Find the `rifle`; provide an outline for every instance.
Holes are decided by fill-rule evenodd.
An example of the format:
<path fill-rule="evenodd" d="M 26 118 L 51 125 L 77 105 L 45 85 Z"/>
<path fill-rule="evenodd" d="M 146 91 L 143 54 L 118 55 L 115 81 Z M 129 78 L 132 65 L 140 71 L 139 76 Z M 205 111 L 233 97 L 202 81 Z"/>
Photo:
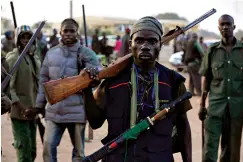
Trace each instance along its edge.
<path fill-rule="evenodd" d="M 87 34 L 86 21 L 85 10 L 84 5 L 82 5 L 83 17 L 83 25 L 84 29 L 85 41 L 85 46 L 88 47 Z M 93 140 L 93 130 L 89 124 L 88 129 L 88 141 Z"/>
<path fill-rule="evenodd" d="M 92 80 L 92 79 L 89 78 L 89 74 L 83 70 L 82 70 L 80 74 L 77 76 L 69 77 L 62 79 L 54 80 L 44 83 L 44 87 L 46 95 L 47 98 L 50 104 L 54 104 L 58 102 L 71 95 L 76 93 L 82 89 L 87 88 Z M 125 56 L 124 56 L 108 66 L 109 67 L 105 68 L 99 72 L 98 76 L 100 79 L 104 79 L 116 76 L 119 72 L 123 70 L 129 63 L 130 58 L 134 55 L 133 54 L 129 54 Z M 211 9 L 211 10 L 201 16 L 186 26 L 181 28 L 177 26 L 174 30 L 169 31 L 166 35 L 163 36 L 161 42 L 162 44 L 166 43 L 170 41 L 178 36 L 196 25 L 216 12 L 216 9 Z"/>
<path fill-rule="evenodd" d="M 120 146 L 124 144 L 124 142 L 130 139 L 136 139 L 140 133 L 144 132 L 145 131 L 161 120 L 161 119 L 165 117 L 165 115 L 169 112 L 179 103 L 191 98 L 193 93 L 187 92 L 180 97 L 168 104 L 165 104 L 160 107 L 160 111 L 149 116 L 145 119 L 140 122 L 133 127 L 129 129 L 119 136 L 101 148 L 97 151 L 90 155 L 85 157 L 81 162 L 96 162 L 104 157 L 109 153 L 116 149 Z"/>
<path fill-rule="evenodd" d="M 1 84 L 1 90 L 3 93 L 3 91 L 7 86 L 11 78 L 14 73 L 18 68 L 18 67 L 24 58 L 24 57 L 29 50 L 30 48 L 37 36 L 39 34 L 45 23 L 45 21 L 42 21 L 41 23 L 34 34 L 32 36 L 28 43 L 25 47 L 21 54 L 20 55 L 18 59 L 9 73 L 9 75 L 7 75 L 7 76 L 3 81 Z"/>
<path fill-rule="evenodd" d="M 11 7 L 12 13 L 14 24 L 15 30 L 17 27 L 17 23 L 15 13 L 14 6 L 12 1 L 10 1 L 10 5 Z"/>
<path fill-rule="evenodd" d="M 84 33 L 85 37 L 85 46 L 88 47 L 87 36 L 86 22 L 85 11 L 84 5 L 82 5 L 83 17 Z"/>

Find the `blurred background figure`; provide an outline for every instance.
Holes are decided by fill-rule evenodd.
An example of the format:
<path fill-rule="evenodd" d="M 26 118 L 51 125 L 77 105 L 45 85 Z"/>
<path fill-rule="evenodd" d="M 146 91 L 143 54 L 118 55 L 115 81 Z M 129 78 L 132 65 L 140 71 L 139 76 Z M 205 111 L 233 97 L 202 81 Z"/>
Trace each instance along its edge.
<path fill-rule="evenodd" d="M 199 42 L 201 46 L 204 51 L 205 54 L 207 51 L 208 46 L 207 48 L 207 46 L 204 42 L 204 38 L 202 36 L 199 38 Z"/>
<path fill-rule="evenodd" d="M 53 29 L 53 34 L 50 38 L 49 42 L 48 43 L 50 47 L 51 48 L 59 44 L 59 38 L 57 36 L 57 29 Z"/>
<path fill-rule="evenodd" d="M 199 73 L 199 70 L 204 53 L 203 50 L 198 42 L 198 36 L 196 33 L 192 33 L 192 34 L 187 44 L 185 51 L 184 58 L 184 62 L 187 67 L 187 68 L 189 75 L 189 91 L 193 93 L 194 96 L 194 89 L 196 89 L 197 94 L 195 95 L 200 96 L 201 94 L 201 77 Z"/>
<path fill-rule="evenodd" d="M 125 29 L 125 34 L 122 39 L 122 42 L 120 50 L 118 54 L 118 57 L 122 57 L 130 53 L 129 47 L 130 33 L 130 29 L 128 28 Z"/>
<path fill-rule="evenodd" d="M 117 56 L 120 50 L 122 43 L 120 37 L 120 35 L 117 35 L 116 42 L 114 50 L 114 52 L 117 58 Z"/>
<path fill-rule="evenodd" d="M 101 53 L 100 52 L 100 45 L 98 37 L 99 33 L 99 29 L 95 29 L 95 33 L 92 37 L 92 41 L 91 46 L 93 51 L 97 54 Z"/>
<path fill-rule="evenodd" d="M 106 64 L 110 64 L 111 62 L 110 56 L 113 52 L 114 48 L 114 46 L 109 43 L 111 43 L 106 36 L 106 34 L 104 31 L 102 34 L 102 39 L 98 42 L 100 42 L 100 50 L 101 54 L 105 55 L 106 57 L 106 62 L 107 60 Z"/>
<path fill-rule="evenodd" d="M 46 37 L 43 35 L 43 32 L 39 32 L 41 33 L 37 36 L 36 43 L 36 48 L 38 49 L 36 49 L 38 52 L 40 56 L 39 55 L 41 62 L 42 63 L 48 50 L 47 45 Z"/>
<path fill-rule="evenodd" d="M 7 53 L 12 51 L 16 46 L 14 40 L 15 35 L 13 31 L 10 30 L 4 33 L 5 36 L 6 37 L 1 40 L 2 46 L 2 50 L 1 55 L 3 55 L 5 57 Z"/>

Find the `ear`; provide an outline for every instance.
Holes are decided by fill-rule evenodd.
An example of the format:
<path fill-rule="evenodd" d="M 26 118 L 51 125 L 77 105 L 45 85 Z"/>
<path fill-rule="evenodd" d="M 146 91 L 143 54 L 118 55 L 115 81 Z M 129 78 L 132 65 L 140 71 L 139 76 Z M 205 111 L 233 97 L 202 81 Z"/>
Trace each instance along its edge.
<path fill-rule="evenodd" d="M 132 40 L 129 40 L 129 48 L 133 47 L 132 46 Z"/>
<path fill-rule="evenodd" d="M 233 25 L 233 30 L 235 30 L 236 26 L 237 25 Z"/>
<path fill-rule="evenodd" d="M 160 48 L 162 48 L 162 44 L 163 45 L 161 40 L 160 43 Z"/>

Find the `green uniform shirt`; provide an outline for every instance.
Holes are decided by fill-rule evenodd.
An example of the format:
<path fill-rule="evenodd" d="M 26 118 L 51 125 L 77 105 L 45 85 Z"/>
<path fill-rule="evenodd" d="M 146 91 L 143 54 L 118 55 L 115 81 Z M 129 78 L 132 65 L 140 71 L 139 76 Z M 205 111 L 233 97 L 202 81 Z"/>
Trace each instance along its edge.
<path fill-rule="evenodd" d="M 209 100 L 208 115 L 222 117 L 225 111 L 227 104 L 229 105 L 230 113 L 231 118 L 243 118 L 243 44 L 237 39 L 235 44 L 229 53 L 226 52 L 226 49 L 222 42 L 223 41 L 215 43 L 210 47 L 208 52 L 205 56 L 201 65 L 200 74 L 201 74 L 211 81 L 209 93 Z"/>

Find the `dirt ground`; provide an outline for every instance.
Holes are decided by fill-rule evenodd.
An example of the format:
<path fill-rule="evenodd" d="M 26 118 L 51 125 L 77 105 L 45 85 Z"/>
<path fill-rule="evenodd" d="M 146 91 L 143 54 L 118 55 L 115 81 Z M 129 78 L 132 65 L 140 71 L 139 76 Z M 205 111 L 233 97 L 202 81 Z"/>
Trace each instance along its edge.
<path fill-rule="evenodd" d="M 190 99 L 192 106 L 193 104 L 193 109 L 188 112 L 188 116 L 191 127 L 192 135 L 192 142 L 193 148 L 192 150 L 193 162 L 200 162 L 201 158 L 201 123 L 199 120 L 197 115 L 199 107 L 199 97 L 192 97 L 194 98 Z M 13 141 L 13 137 L 12 132 L 11 123 L 7 115 L 3 115 L 1 118 L 2 142 L 2 162 L 17 162 L 16 155 L 15 151 L 12 145 Z M 61 162 L 71 162 L 71 153 L 72 147 L 70 139 L 67 131 L 66 131 L 58 148 L 58 161 Z M 85 143 L 85 151 L 86 155 L 88 155 L 92 153 L 98 149 L 102 146 L 100 142 L 101 139 L 106 136 L 107 132 L 107 123 L 105 123 L 101 128 L 94 131 L 94 140 L 91 141 L 93 142 Z M 35 161 L 36 162 L 42 162 L 42 148 L 43 148 L 38 132 L 37 133 L 37 157 Z M 182 162 L 182 160 L 180 154 L 175 154 L 175 162 Z M 166 55 L 159 59 L 162 61 L 165 59 L 168 60 L 168 55 L 167 57 Z M 243 149 L 241 149 L 241 162 L 243 162 Z M 86 130 L 86 138 L 87 136 L 87 128 Z M 187 78 L 187 74 L 182 74 L 185 75 Z M 243 142 L 241 142 L 241 143 L 243 147 Z M 165 65 L 169 66 L 168 64 Z"/>

